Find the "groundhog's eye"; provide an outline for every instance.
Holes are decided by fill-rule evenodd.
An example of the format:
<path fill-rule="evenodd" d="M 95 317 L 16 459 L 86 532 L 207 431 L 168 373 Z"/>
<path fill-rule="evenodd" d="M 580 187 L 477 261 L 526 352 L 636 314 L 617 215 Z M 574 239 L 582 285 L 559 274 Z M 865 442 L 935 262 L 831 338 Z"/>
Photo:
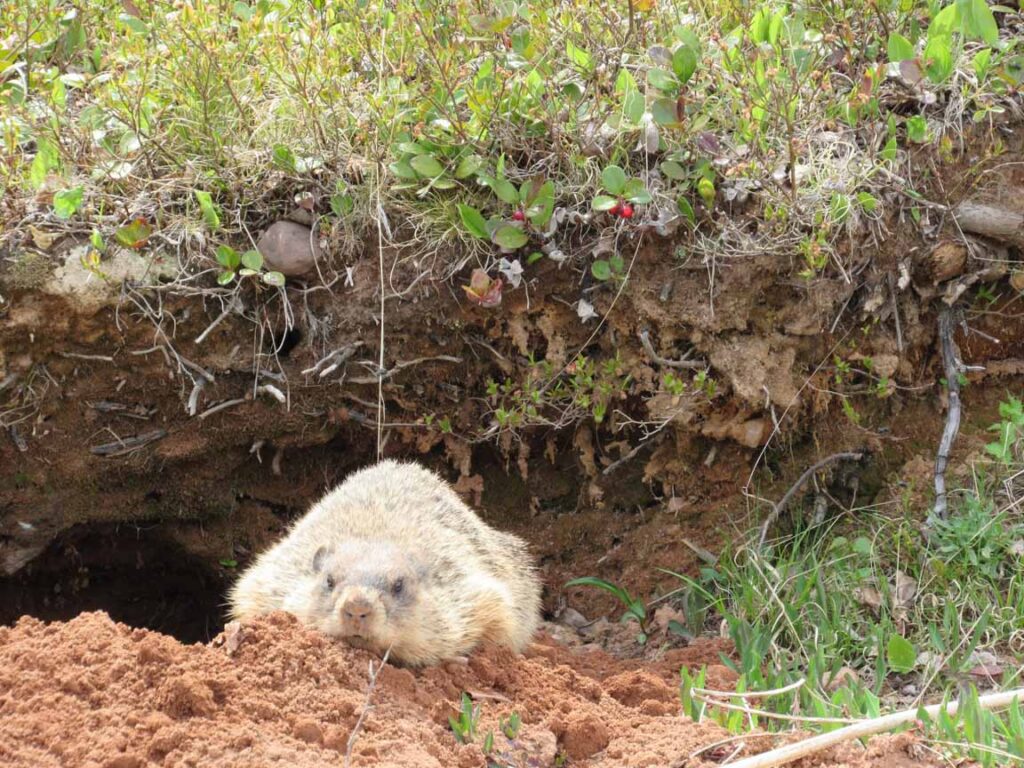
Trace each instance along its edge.
<path fill-rule="evenodd" d="M 403 579 L 398 579 L 393 583 L 391 591 L 393 595 L 396 596 L 400 595 L 404 589 L 404 583 Z"/>
<path fill-rule="evenodd" d="M 334 577 L 328 574 L 325 581 L 326 590 L 329 592 L 334 590 L 336 583 Z"/>

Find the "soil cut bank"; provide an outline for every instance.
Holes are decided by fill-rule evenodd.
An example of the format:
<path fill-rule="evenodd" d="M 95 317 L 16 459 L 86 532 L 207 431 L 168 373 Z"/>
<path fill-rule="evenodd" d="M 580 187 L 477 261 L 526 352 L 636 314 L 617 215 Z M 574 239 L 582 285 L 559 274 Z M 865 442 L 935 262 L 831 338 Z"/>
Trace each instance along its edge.
<path fill-rule="evenodd" d="M 234 625 L 208 645 L 186 645 L 161 634 L 113 623 L 104 613 L 87 613 L 67 623 L 46 624 L 26 617 L 13 628 L 0 628 L 0 763 L 9 768 L 48 767 L 140 768 L 144 766 L 342 766 L 354 727 L 366 708 L 371 654 L 342 646 L 301 627 L 286 614 L 276 614 L 240 629 Z M 472 655 L 467 665 L 454 664 L 416 672 L 387 665 L 378 673 L 371 706 L 351 743 L 350 765 L 425 768 L 432 766 L 538 766 L 714 766 L 744 742 L 744 755 L 771 747 L 776 739 L 755 735 L 714 748 L 729 733 L 716 726 L 682 717 L 672 668 L 710 663 L 708 684 L 729 685 L 728 669 L 716 665 L 718 645 L 709 642 L 674 651 L 663 663 L 641 670 L 599 652 L 573 654 L 542 635 L 523 657 L 492 646 Z M 866 749 L 850 746 L 825 753 L 802 766 L 905 766 L 930 764 L 909 735 L 875 738 Z M 458 744 L 448 724 L 463 692 L 470 692 L 482 711 L 472 744 Z M 519 713 L 523 723 L 512 741 L 503 736 L 498 720 Z M 489 731 L 495 733 L 490 756 L 481 750 Z"/>

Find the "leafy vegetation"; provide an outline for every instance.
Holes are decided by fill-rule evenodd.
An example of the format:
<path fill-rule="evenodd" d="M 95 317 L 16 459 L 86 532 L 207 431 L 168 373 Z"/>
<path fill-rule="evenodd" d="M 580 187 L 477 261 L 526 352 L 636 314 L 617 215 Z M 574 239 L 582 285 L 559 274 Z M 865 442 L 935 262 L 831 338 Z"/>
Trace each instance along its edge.
<path fill-rule="evenodd" d="M 184 274 L 215 280 L 215 252 L 307 195 L 317 199 L 319 224 L 341 251 L 358 249 L 365 234 L 377 228 L 418 256 L 452 253 L 437 266 L 448 276 L 473 256 L 490 272 L 501 255 L 532 260 L 587 253 L 609 226 L 665 234 L 683 225 L 694 253 L 721 258 L 766 245 L 803 250 L 805 276 L 844 267 L 836 243 L 872 225 L 885 205 L 915 204 L 907 156 L 915 144 L 935 140 L 949 153 L 969 122 L 991 131 L 1024 76 L 1020 39 L 999 29 L 1010 10 L 978 0 L 785 4 L 696 3 L 686 11 L 643 3 L 602 6 L 542 0 L 490 4 L 399 2 L 154 2 L 134 4 L 97 0 L 76 6 L 56 0 L 0 8 L 0 28 L 11 31 L 0 47 L 0 137 L 10 161 L 0 167 L 7 219 L 22 217 L 37 206 L 56 221 L 87 221 L 106 237 L 137 218 L 185 246 Z M 717 205 L 746 201 L 755 188 L 764 231 L 745 232 L 746 223 L 709 215 Z M 593 262 L 598 280 L 625 273 L 618 256 Z M 240 288 L 222 275 L 226 291 Z"/>
<path fill-rule="evenodd" d="M 723 626 L 734 643 L 739 660 L 721 659 L 740 676 L 735 693 L 775 691 L 751 704 L 739 696 L 707 696 L 704 671 L 681 670 L 684 710 L 696 718 L 711 717 L 732 730 L 789 727 L 788 720 L 774 719 L 777 713 L 823 730 L 840 727 L 845 719 L 878 716 L 886 702 L 911 706 L 959 696 L 962 707 L 954 717 L 923 718 L 918 727 L 942 749 L 960 749 L 986 766 L 1024 757 L 1024 725 L 1019 704 L 1000 714 L 984 712 L 977 706 L 977 684 L 1008 688 L 1021 686 L 1021 618 L 1024 614 L 1024 519 L 1019 508 L 1020 489 L 1013 484 L 1024 465 L 1024 435 L 1020 431 L 1020 399 L 1010 396 L 1000 409 L 1001 421 L 991 429 L 1002 438 L 987 447 L 996 462 L 976 467 L 977 486 L 963 494 L 958 511 L 924 539 L 913 523 L 913 509 L 902 516 L 881 510 L 859 510 L 853 529 L 871 534 L 838 535 L 834 524 L 803 530 L 763 551 L 743 546 L 723 554 L 696 577 L 674 574 L 682 585 L 672 594 L 698 630 Z M 627 609 L 622 619 L 644 620 L 649 607 L 616 585 L 591 577 L 569 583 L 601 588 L 615 595 Z M 994 478 L 1009 478 L 1002 486 Z"/>

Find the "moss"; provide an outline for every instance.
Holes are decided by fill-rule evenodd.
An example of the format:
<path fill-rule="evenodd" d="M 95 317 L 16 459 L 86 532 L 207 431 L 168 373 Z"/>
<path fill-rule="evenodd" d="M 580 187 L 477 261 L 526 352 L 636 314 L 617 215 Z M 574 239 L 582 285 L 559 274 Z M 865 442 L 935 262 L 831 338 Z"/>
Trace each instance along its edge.
<path fill-rule="evenodd" d="M 14 256 L 8 260 L 7 268 L 4 270 L 3 281 L 6 286 L 13 290 L 24 290 L 38 288 L 42 286 L 48 281 L 54 270 L 54 262 L 48 255 L 27 251 Z"/>

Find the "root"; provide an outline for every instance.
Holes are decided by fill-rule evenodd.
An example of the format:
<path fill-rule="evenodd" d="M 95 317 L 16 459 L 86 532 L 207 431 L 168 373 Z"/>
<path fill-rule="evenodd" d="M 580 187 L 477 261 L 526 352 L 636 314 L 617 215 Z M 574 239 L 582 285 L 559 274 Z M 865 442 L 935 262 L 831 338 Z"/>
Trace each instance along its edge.
<path fill-rule="evenodd" d="M 854 461 L 860 460 L 864 454 L 857 452 L 841 452 L 829 456 L 817 462 L 805 471 L 775 506 L 762 525 L 758 548 L 763 548 L 769 530 L 794 496 L 804 484 L 815 472 L 833 462 L 844 459 Z"/>
<path fill-rule="evenodd" d="M 955 343 L 953 339 L 954 310 L 945 305 L 940 312 L 938 320 L 938 332 L 948 393 L 948 410 L 945 426 L 936 458 L 934 474 L 935 500 L 933 511 L 927 522 L 929 526 L 937 520 L 944 520 L 948 514 L 948 509 L 945 474 L 953 443 L 958 433 L 961 414 L 960 387 L 959 377 L 961 370 Z"/>
<path fill-rule="evenodd" d="M 863 721 L 789 745 L 731 763 L 732 768 L 773 768 L 825 750 L 844 742 L 892 730 L 898 726 L 916 720 L 921 709 L 917 707 Z M 1011 705 L 1014 700 L 1024 700 L 1024 688 L 979 697 L 978 704 L 983 709 L 998 709 Z M 958 710 L 959 702 L 953 702 L 924 707 L 923 711 L 932 719 L 942 710 L 953 716 Z"/>

